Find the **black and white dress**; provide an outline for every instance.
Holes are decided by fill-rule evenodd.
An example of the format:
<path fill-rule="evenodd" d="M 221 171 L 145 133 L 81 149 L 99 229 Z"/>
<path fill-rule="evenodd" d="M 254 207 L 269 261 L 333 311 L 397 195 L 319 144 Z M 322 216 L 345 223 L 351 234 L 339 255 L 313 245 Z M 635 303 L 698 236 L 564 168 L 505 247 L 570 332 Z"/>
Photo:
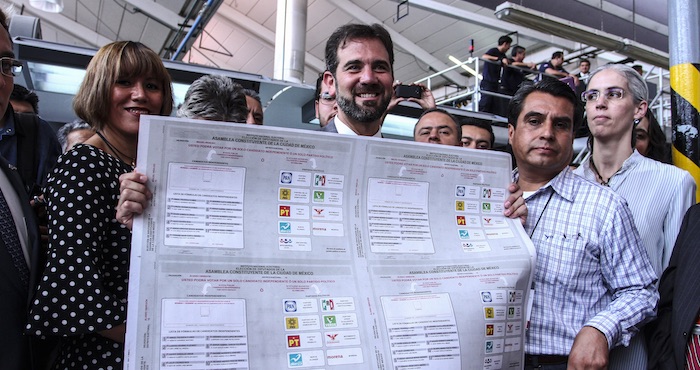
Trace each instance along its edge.
<path fill-rule="evenodd" d="M 60 355 L 53 369 L 123 369 L 123 345 L 101 336 L 98 332 L 126 323 L 126 308 L 130 243 L 130 231 L 115 220 L 115 211 L 119 196 L 119 175 L 132 171 L 131 167 L 114 157 L 90 145 L 77 145 L 70 151 L 62 155 L 48 179 L 45 196 L 48 203 L 49 241 L 48 260 L 33 301 L 29 316 L 27 329 L 30 334 L 64 337 Z"/>

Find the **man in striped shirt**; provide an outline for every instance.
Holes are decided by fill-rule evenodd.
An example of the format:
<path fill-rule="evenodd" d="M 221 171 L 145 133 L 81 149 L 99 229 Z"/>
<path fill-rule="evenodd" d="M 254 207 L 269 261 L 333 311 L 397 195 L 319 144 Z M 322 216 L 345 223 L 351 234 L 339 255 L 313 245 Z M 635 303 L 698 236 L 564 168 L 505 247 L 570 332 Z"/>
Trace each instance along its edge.
<path fill-rule="evenodd" d="M 640 324 L 652 319 L 659 294 L 655 286 L 656 275 L 642 246 L 630 212 L 624 200 L 612 191 L 574 175 L 568 166 L 572 157 L 574 133 L 582 120 L 582 108 L 571 88 L 559 81 L 546 79 L 531 86 L 523 86 L 515 95 L 508 107 L 509 138 L 518 167 L 514 174 L 515 179 L 523 190 L 529 214 L 525 227 L 537 250 L 537 264 L 533 281 L 534 301 L 525 346 L 525 369 L 603 369 L 607 367 L 609 350 L 618 345 L 627 345 Z"/>

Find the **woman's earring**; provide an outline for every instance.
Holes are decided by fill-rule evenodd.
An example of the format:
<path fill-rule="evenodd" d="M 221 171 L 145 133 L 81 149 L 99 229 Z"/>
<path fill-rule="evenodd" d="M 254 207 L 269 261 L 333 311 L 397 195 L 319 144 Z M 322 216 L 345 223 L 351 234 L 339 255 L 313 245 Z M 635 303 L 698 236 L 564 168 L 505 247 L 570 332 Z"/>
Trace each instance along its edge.
<path fill-rule="evenodd" d="M 639 124 L 641 120 L 637 118 L 636 120 L 635 118 L 633 122 L 635 127 Z"/>

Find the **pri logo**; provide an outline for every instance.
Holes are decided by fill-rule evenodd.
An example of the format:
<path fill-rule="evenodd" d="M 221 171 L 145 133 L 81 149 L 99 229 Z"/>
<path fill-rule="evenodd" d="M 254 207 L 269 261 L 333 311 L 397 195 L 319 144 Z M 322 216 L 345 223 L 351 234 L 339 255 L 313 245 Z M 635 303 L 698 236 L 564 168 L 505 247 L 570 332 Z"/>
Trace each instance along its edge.
<path fill-rule="evenodd" d="M 456 211 L 464 211 L 464 201 L 456 201 L 455 207 Z"/>
<path fill-rule="evenodd" d="M 321 302 L 323 311 L 330 311 L 334 310 L 334 303 L 333 299 L 322 299 Z"/>
<path fill-rule="evenodd" d="M 466 226 L 466 220 L 465 216 L 458 216 L 456 218 L 457 222 L 457 226 L 458 225 Z"/>
<path fill-rule="evenodd" d="M 337 323 L 336 316 L 323 316 L 324 322 L 324 327 L 336 327 L 337 325 Z"/>
<path fill-rule="evenodd" d="M 286 324 L 286 328 L 289 330 L 295 329 L 299 329 L 299 322 L 297 317 L 286 317 L 285 320 Z"/>
<path fill-rule="evenodd" d="M 279 207 L 279 216 L 282 217 L 290 217 L 291 215 L 291 206 L 281 205 Z"/>
<path fill-rule="evenodd" d="M 509 291 L 508 294 L 508 302 L 511 303 L 515 303 L 516 301 L 516 292 L 514 291 Z"/>
<path fill-rule="evenodd" d="M 459 197 L 464 197 L 466 194 L 466 190 L 465 186 L 457 186 L 456 189 L 456 196 Z"/>
<path fill-rule="evenodd" d="M 303 365 L 302 357 L 302 353 L 290 353 L 289 356 L 289 366 L 292 367 L 298 367 Z"/>
<path fill-rule="evenodd" d="M 291 200 L 291 189 L 287 188 L 280 188 L 279 195 L 279 199 L 282 200 Z"/>
<path fill-rule="evenodd" d="M 292 182 L 293 176 L 291 172 L 283 172 L 281 173 L 280 182 L 283 184 L 291 184 Z"/>
<path fill-rule="evenodd" d="M 488 188 L 484 188 L 482 192 L 482 198 L 486 199 L 490 199 L 492 195 L 492 190 Z"/>
<path fill-rule="evenodd" d="M 301 345 L 300 340 L 300 336 L 298 335 L 288 335 L 287 338 L 287 344 L 288 348 L 300 347 Z"/>
<path fill-rule="evenodd" d="M 316 174 L 315 177 L 314 186 L 318 186 L 321 187 L 325 186 L 326 182 L 326 176 L 324 175 L 320 175 Z"/>
<path fill-rule="evenodd" d="M 279 232 L 282 233 L 291 233 L 291 223 L 289 222 L 279 222 Z"/>
<path fill-rule="evenodd" d="M 297 310 L 297 306 L 296 301 L 292 300 L 290 300 L 284 302 L 284 308 L 285 312 L 296 312 Z"/>

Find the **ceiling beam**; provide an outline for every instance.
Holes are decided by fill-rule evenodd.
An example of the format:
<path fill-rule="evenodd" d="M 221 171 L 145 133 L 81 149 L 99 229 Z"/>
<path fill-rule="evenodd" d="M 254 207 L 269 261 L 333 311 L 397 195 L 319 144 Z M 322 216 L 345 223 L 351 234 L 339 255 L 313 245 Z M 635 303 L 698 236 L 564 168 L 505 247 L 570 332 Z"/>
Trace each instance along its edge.
<path fill-rule="evenodd" d="M 132 5 L 135 9 L 165 26 L 173 30 L 179 29 L 179 25 L 185 24 L 185 19 L 169 9 L 151 0 L 125 0 L 128 4 Z"/>
<path fill-rule="evenodd" d="M 506 34 L 514 31 L 514 24 L 500 20 L 495 17 L 486 16 L 441 3 L 433 0 L 410 0 L 409 6 L 418 8 L 426 11 L 484 27 L 501 31 Z M 520 37 L 551 44 L 567 50 L 575 50 L 577 47 L 573 41 L 534 30 L 525 27 L 519 26 L 517 30 Z M 393 1 L 400 2 L 398 0 Z"/>
<path fill-rule="evenodd" d="M 227 21 L 238 26 L 242 31 L 263 42 L 274 50 L 275 42 L 275 33 L 245 15 L 236 10 L 231 6 L 221 6 L 216 14 L 221 16 Z M 320 73 L 325 70 L 325 63 L 320 59 L 307 52 L 305 54 L 305 65 L 314 70 Z"/>
<path fill-rule="evenodd" d="M 24 15 L 29 15 L 40 19 L 42 23 L 46 23 L 71 36 L 95 48 L 99 48 L 113 41 L 114 41 L 97 33 L 93 30 L 86 27 L 76 22 L 71 19 L 60 14 L 46 13 L 36 10 L 30 5 L 28 0 L 10 0 L 14 5 L 21 8 L 24 5 Z"/>
<path fill-rule="evenodd" d="M 393 43 L 403 49 L 428 65 L 433 71 L 442 71 L 451 67 L 433 56 L 428 52 L 398 32 L 384 25 L 391 36 Z M 363 9 L 348 0 L 330 0 L 328 1 L 349 15 L 363 23 L 368 24 L 378 23 L 383 25 L 383 22 L 370 14 Z M 451 70 L 441 76 L 460 86 L 467 86 L 467 78 L 458 72 Z"/>

